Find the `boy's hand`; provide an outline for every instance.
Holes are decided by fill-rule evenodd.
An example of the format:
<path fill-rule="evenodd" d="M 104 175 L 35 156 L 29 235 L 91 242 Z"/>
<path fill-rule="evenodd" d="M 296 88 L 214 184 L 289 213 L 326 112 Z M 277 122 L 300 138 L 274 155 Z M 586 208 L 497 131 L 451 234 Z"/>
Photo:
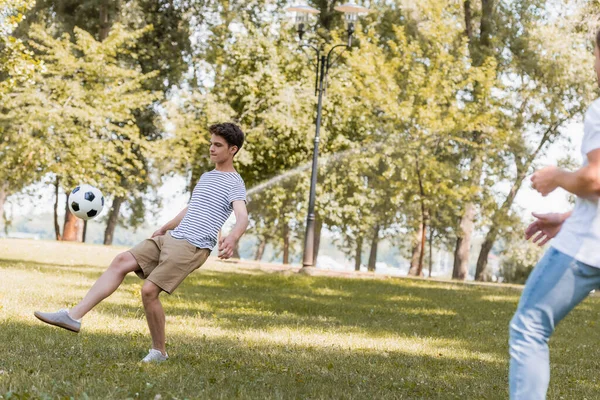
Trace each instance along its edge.
<path fill-rule="evenodd" d="M 162 228 L 160 228 L 152 234 L 151 238 L 153 238 L 157 236 L 161 236 L 165 234 L 166 234 L 166 230 L 165 230 Z"/>
<path fill-rule="evenodd" d="M 236 243 L 236 241 L 231 235 L 226 237 L 221 237 L 219 242 L 218 257 L 221 259 L 229 259 L 233 254 Z"/>

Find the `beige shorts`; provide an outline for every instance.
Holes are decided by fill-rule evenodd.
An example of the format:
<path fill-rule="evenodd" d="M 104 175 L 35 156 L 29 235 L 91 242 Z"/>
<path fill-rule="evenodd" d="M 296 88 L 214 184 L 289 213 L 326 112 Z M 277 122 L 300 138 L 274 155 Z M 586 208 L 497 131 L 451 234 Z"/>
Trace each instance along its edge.
<path fill-rule="evenodd" d="M 152 282 L 170 295 L 190 273 L 199 268 L 204 264 L 210 254 L 210 250 L 196 247 L 184 239 L 177 239 L 172 237 L 169 231 L 164 235 L 144 240 L 129 251 L 134 257 L 141 268 L 134 272 L 142 279 L 146 279 Z"/>

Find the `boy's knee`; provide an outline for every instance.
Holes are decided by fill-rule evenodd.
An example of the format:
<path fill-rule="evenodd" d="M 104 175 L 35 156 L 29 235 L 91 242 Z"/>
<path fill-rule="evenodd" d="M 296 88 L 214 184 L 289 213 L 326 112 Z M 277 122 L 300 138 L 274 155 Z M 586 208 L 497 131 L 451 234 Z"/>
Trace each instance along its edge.
<path fill-rule="evenodd" d="M 143 301 L 151 301 L 157 299 L 161 291 L 161 290 L 158 286 L 153 283 L 149 281 L 146 281 L 142 287 L 141 292 L 142 297 Z"/>
<path fill-rule="evenodd" d="M 122 252 L 115 257 L 109 268 L 120 273 L 125 274 L 137 269 L 137 263 L 135 259 L 131 253 L 127 252 Z"/>

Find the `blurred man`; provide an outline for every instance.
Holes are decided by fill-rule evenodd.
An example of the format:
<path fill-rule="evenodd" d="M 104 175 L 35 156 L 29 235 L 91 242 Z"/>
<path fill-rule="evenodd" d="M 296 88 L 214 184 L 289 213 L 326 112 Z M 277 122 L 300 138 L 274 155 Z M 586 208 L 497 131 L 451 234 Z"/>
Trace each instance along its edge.
<path fill-rule="evenodd" d="M 545 196 L 560 187 L 578 197 L 573 211 L 562 214 L 533 214 L 536 219 L 526 230 L 526 238 L 542 246 L 552 238 L 551 246 L 529 276 L 521 296 L 517 310 L 510 323 L 510 359 L 509 382 L 511 399 L 545 399 L 550 377 L 548 340 L 561 320 L 594 289 L 600 287 L 600 214 L 599 210 L 600 182 L 600 99 L 596 99 L 586 112 L 584 122 L 584 135 L 581 147 L 583 166 L 575 172 L 568 172 L 555 167 L 547 167 L 535 172 L 531 179 L 533 188 Z M 600 85 L 600 30 L 595 39 L 595 67 L 597 78 Z"/>

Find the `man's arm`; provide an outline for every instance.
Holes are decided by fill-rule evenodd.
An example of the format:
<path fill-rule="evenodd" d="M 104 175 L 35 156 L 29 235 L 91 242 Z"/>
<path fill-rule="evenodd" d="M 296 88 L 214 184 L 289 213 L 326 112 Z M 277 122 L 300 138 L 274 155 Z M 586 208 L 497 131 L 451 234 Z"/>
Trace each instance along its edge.
<path fill-rule="evenodd" d="M 566 171 L 555 167 L 547 167 L 535 172 L 531 179 L 533 188 L 545 196 L 550 193 L 558 187 L 560 187 L 571 193 L 581 197 L 600 196 L 600 148 L 587 153 L 588 163 L 589 164 L 573 172 Z"/>
<path fill-rule="evenodd" d="M 153 233 L 152 237 L 164 235 L 167 231 L 176 228 L 184 217 L 187 212 L 188 208 L 188 206 L 186 206 L 178 215 L 171 220 L 165 224 L 155 232 Z"/>
<path fill-rule="evenodd" d="M 219 243 L 219 258 L 223 259 L 227 259 L 232 256 L 236 244 L 247 229 L 249 221 L 245 201 L 239 200 L 232 203 L 236 221 L 234 226 L 228 236 L 222 237 Z"/>

